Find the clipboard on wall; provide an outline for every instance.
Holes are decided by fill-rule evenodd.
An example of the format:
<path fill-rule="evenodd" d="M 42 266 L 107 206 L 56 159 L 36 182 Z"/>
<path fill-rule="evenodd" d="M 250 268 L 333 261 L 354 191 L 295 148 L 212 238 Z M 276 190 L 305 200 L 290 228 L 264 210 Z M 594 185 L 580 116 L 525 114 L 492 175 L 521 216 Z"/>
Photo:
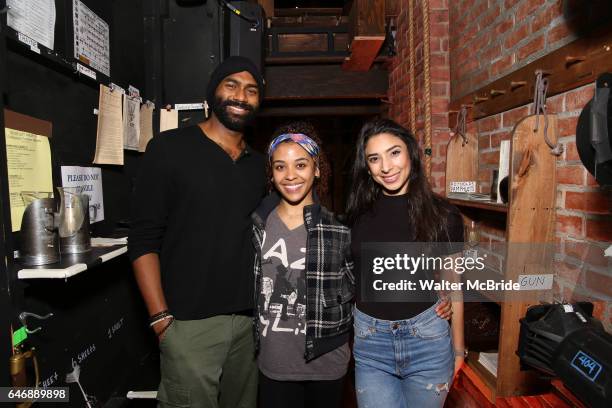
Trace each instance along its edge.
<path fill-rule="evenodd" d="M 4 109 L 4 114 L 5 128 L 15 129 L 16 130 L 39 135 L 51 138 L 52 136 L 52 124 L 51 122 L 36 118 L 23 114 L 6 109 Z"/>
<path fill-rule="evenodd" d="M 4 111 L 5 137 L 10 216 L 12 232 L 20 231 L 22 218 L 26 204 L 24 197 L 42 194 L 53 194 L 53 185 L 51 147 L 49 140 L 52 134 L 52 123 L 47 121 L 5 109 Z"/>

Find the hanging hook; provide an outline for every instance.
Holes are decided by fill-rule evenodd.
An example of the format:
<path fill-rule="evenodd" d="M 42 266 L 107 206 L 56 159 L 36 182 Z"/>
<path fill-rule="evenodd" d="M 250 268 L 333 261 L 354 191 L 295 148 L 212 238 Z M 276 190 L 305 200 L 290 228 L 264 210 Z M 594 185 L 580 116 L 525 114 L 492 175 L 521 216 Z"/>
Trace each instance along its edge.
<path fill-rule="evenodd" d="M 563 145 L 558 142 L 554 145 L 548 137 L 548 120 L 546 104 L 546 97 L 548 86 L 548 79 L 544 77 L 547 73 L 542 70 L 536 70 L 535 73 L 536 77 L 536 81 L 534 93 L 534 103 L 533 101 L 534 113 L 536 116 L 536 120 L 534 132 L 537 132 L 539 128 L 539 116 L 544 115 L 544 140 L 551 150 L 551 155 L 560 156 L 563 152 Z"/>
<path fill-rule="evenodd" d="M 26 321 L 28 317 L 33 317 L 40 320 L 45 320 L 53 316 L 53 313 L 48 313 L 47 315 L 43 316 L 33 313 L 24 311 L 20 313 L 18 317 L 22 324 L 25 328 L 28 334 L 33 334 L 43 329 L 40 327 L 38 327 L 32 330 L 29 329 Z"/>

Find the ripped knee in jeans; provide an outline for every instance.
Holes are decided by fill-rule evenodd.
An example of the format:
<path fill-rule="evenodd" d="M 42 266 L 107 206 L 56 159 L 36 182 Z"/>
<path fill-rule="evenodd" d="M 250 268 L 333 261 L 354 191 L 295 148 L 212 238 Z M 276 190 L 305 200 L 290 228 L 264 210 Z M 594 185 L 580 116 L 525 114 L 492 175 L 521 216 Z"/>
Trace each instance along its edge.
<path fill-rule="evenodd" d="M 432 390 L 438 395 L 443 392 L 449 392 L 449 383 L 447 382 L 448 383 L 443 383 L 435 384 L 431 383 L 427 385 L 426 389 L 428 390 Z"/>

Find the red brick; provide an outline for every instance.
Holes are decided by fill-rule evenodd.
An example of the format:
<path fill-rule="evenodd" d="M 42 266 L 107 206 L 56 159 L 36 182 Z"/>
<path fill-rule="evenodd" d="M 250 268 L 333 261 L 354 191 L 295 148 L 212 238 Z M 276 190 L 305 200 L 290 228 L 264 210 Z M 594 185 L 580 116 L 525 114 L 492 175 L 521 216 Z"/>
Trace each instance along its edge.
<path fill-rule="evenodd" d="M 480 169 L 478 173 L 478 181 L 490 184 L 491 182 L 492 177 L 492 173 L 491 169 Z"/>
<path fill-rule="evenodd" d="M 494 151 L 492 152 L 481 153 L 480 156 L 480 163 L 482 164 L 486 164 L 495 165 L 499 164 L 499 151 Z"/>
<path fill-rule="evenodd" d="M 478 24 L 480 30 L 483 30 L 487 28 L 499 17 L 500 13 L 500 9 L 496 6 L 491 6 L 493 7 L 490 7 L 487 14 L 482 17 Z"/>
<path fill-rule="evenodd" d="M 490 147 L 490 136 L 486 135 L 482 136 L 479 136 L 478 139 L 478 149 L 480 150 L 485 149 Z"/>
<path fill-rule="evenodd" d="M 565 155 L 565 160 L 568 161 L 578 161 L 580 160 L 575 142 L 571 141 L 572 142 L 567 142 L 564 147 Z"/>
<path fill-rule="evenodd" d="M 584 178 L 585 170 L 583 166 L 564 166 L 560 167 L 557 167 L 556 172 L 557 184 L 575 185 L 584 185 Z"/>
<path fill-rule="evenodd" d="M 526 38 L 529 34 L 529 24 L 524 24 L 519 27 L 514 29 L 507 37 L 504 43 L 504 48 L 509 49 L 513 47 L 522 40 Z"/>
<path fill-rule="evenodd" d="M 544 3 L 544 0 L 530 0 L 526 1 L 523 1 L 516 11 L 515 17 L 517 21 L 522 21 L 533 14 L 534 11 Z"/>
<path fill-rule="evenodd" d="M 565 38 L 569 37 L 572 33 L 570 29 L 566 24 L 562 22 L 562 23 L 548 31 L 547 38 L 547 42 L 549 45 L 554 43 Z"/>
<path fill-rule="evenodd" d="M 603 219 L 587 219 L 586 228 L 586 234 L 588 238 L 598 241 L 607 242 L 612 242 L 612 219 L 608 218 L 607 219 L 601 218 Z"/>
<path fill-rule="evenodd" d="M 523 0 L 505 0 L 504 3 L 505 10 L 506 9 L 508 9 L 512 7 L 517 3 Z"/>
<path fill-rule="evenodd" d="M 544 37 L 545 36 L 541 35 L 534 39 L 533 39 L 519 49 L 518 54 L 518 59 L 523 59 L 531 55 L 544 49 Z"/>
<path fill-rule="evenodd" d="M 587 173 L 587 186 L 598 186 L 599 184 L 596 180 L 593 175 L 591 175 L 585 168 L 585 172 Z"/>
<path fill-rule="evenodd" d="M 513 58 L 512 54 L 505 56 L 491 64 L 491 75 L 492 77 L 496 77 L 500 74 L 505 71 L 513 65 Z"/>
<path fill-rule="evenodd" d="M 594 93 L 594 86 L 586 86 L 570 92 L 565 95 L 565 99 L 566 111 L 569 112 L 578 110 L 582 110 L 588 101 L 593 97 Z"/>
<path fill-rule="evenodd" d="M 448 23 L 449 21 L 449 15 L 448 10 L 443 9 L 439 9 L 437 10 L 431 9 L 430 14 L 430 22 L 433 23 Z"/>
<path fill-rule="evenodd" d="M 586 287 L 598 293 L 604 294 L 608 296 L 612 296 L 612 276 L 610 273 L 606 274 L 590 270 L 585 273 L 585 283 Z"/>
<path fill-rule="evenodd" d="M 495 26 L 495 32 L 499 35 L 504 33 L 514 26 L 514 20 L 513 18 L 510 14 L 508 17 L 499 23 Z"/>
<path fill-rule="evenodd" d="M 577 116 L 572 117 L 566 117 L 558 119 L 558 125 L 559 137 L 574 136 L 576 133 L 576 128 L 578 120 Z"/>
<path fill-rule="evenodd" d="M 448 84 L 448 83 L 435 82 L 431 84 L 431 91 L 432 97 L 449 97 Z"/>
<path fill-rule="evenodd" d="M 565 253 L 569 256 L 571 256 L 589 265 L 600 267 L 608 267 L 610 261 L 604 255 L 604 248 L 603 248 L 592 243 L 581 241 L 571 241 L 567 240 L 565 244 Z"/>
<path fill-rule="evenodd" d="M 555 5 L 551 5 L 547 9 L 540 13 L 535 16 L 532 22 L 531 31 L 536 32 L 549 25 L 552 21 L 557 15 L 557 11 Z"/>
<path fill-rule="evenodd" d="M 555 261 L 553 266 L 556 272 L 557 276 L 566 280 L 573 283 L 577 283 L 581 282 L 581 269 L 578 267 L 570 263 L 562 261 Z"/>
<path fill-rule="evenodd" d="M 523 107 L 520 107 L 503 113 L 503 117 L 502 124 L 503 127 L 514 127 L 517 122 L 522 118 L 529 115 L 529 109 L 528 105 Z"/>
<path fill-rule="evenodd" d="M 510 140 L 511 134 L 510 132 L 500 132 L 491 135 L 491 147 L 495 148 L 500 147 L 502 139 L 503 140 Z"/>
<path fill-rule="evenodd" d="M 557 215 L 556 220 L 556 231 L 573 236 L 583 236 L 584 234 L 582 224 L 584 220 L 580 217 L 575 216 Z"/>
<path fill-rule="evenodd" d="M 491 132 L 500 128 L 501 124 L 501 115 L 495 115 L 482 119 L 478 120 L 476 125 L 479 133 Z"/>
<path fill-rule="evenodd" d="M 485 61 L 491 61 L 496 59 L 500 57 L 502 52 L 501 45 L 499 44 L 489 44 L 485 49 L 479 56 L 479 58 L 483 59 Z"/>
<path fill-rule="evenodd" d="M 430 72 L 431 80 L 449 80 L 450 76 L 449 68 L 447 67 L 431 67 Z"/>
<path fill-rule="evenodd" d="M 610 194 L 599 192 L 578 192 L 566 191 L 565 208 L 568 209 L 572 209 L 590 213 L 605 214 L 612 212 L 612 202 L 610 199 Z"/>
<path fill-rule="evenodd" d="M 561 94 L 557 95 L 547 99 L 546 104 L 547 109 L 549 113 L 559 113 L 563 112 L 563 104 L 564 94 Z"/>

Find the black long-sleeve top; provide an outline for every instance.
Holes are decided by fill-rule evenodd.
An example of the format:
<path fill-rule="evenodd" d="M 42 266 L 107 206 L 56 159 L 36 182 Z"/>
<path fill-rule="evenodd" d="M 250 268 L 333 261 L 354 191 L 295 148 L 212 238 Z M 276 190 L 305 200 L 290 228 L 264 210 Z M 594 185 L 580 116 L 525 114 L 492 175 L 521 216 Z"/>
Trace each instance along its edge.
<path fill-rule="evenodd" d="M 207 137 L 197 125 L 162 133 L 151 141 L 143 158 L 134 193 L 131 226 L 128 241 L 129 256 L 132 261 L 145 254 L 156 253 L 160 255 L 162 286 L 170 312 L 179 320 L 190 320 L 251 310 L 254 306 L 253 297 L 254 283 L 253 272 L 254 250 L 251 239 L 252 227 L 250 215 L 258 205 L 265 191 L 266 181 L 264 156 L 247 147 L 236 162 L 219 146 Z"/>
<path fill-rule="evenodd" d="M 412 318 L 433 305 L 434 301 L 423 302 L 409 299 L 405 302 L 370 302 L 363 299 L 361 293 L 363 262 L 361 250 L 363 243 L 415 242 L 416 229 L 414 224 L 420 221 L 409 219 L 407 207 L 408 194 L 396 196 L 381 195 L 371 210 L 359 217 L 351 231 L 351 251 L 355 266 L 356 288 L 356 306 L 362 312 L 379 319 L 394 321 Z M 454 244 L 463 242 L 463 224 L 459 209 L 445 202 L 444 205 L 448 207 L 449 213 L 446 223 L 447 235 L 440 239 L 440 243 L 447 241 Z M 415 278 L 422 279 L 427 278 L 423 270 L 416 272 Z M 447 253 L 453 252 L 457 245 L 450 245 Z M 408 291 L 406 296 L 411 296 Z"/>

